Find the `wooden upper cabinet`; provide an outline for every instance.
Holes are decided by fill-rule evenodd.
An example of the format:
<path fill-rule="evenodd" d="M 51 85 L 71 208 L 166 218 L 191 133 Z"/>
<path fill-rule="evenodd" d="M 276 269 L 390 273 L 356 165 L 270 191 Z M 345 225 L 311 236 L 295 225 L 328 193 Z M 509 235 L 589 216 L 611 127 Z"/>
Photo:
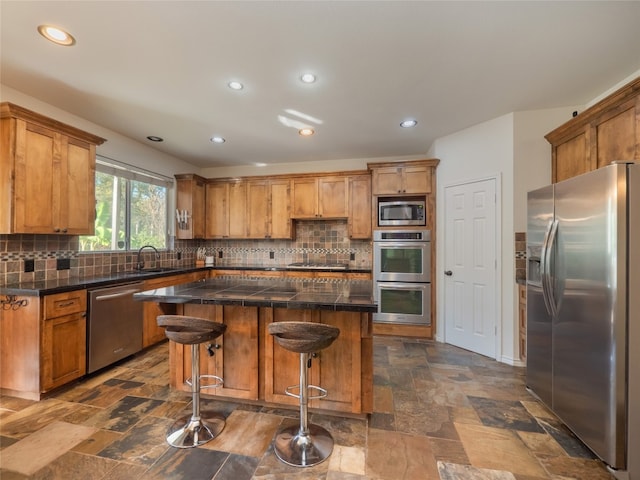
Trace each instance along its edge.
<path fill-rule="evenodd" d="M 596 153 L 597 168 L 608 165 L 617 160 L 625 160 L 632 161 L 640 159 L 640 95 L 602 115 L 595 123 Z"/>
<path fill-rule="evenodd" d="M 349 177 L 349 199 L 348 228 L 349 237 L 353 239 L 367 239 L 372 237 L 372 206 L 371 179 L 371 175 L 357 175 Z"/>
<path fill-rule="evenodd" d="M 292 237 L 291 216 L 291 183 L 290 179 L 279 179 L 273 180 L 262 179 L 258 180 L 248 180 L 247 185 L 247 238 L 273 238 L 283 239 Z"/>
<path fill-rule="evenodd" d="M 545 136 L 552 146 L 552 181 L 556 182 L 582 174 L 608 165 L 614 161 L 640 161 L 640 77 L 639 77 L 562 125 Z"/>
<path fill-rule="evenodd" d="M 207 204 L 206 238 L 245 238 L 247 229 L 246 220 L 247 205 L 246 190 L 246 183 L 242 181 L 216 181 L 207 184 L 206 204 Z"/>
<path fill-rule="evenodd" d="M 1 103 L 0 108 L 1 127 L 0 132 L 0 199 L 4 207 L 0 211 L 0 233 L 61 234 L 77 235 L 94 233 L 95 211 L 95 148 L 106 140 L 10 103 Z"/>
<path fill-rule="evenodd" d="M 176 207 L 179 211 L 186 211 L 188 215 L 187 222 L 178 222 L 176 218 L 176 237 L 179 239 L 203 239 L 205 235 L 205 179 L 193 174 L 181 174 L 175 176 L 177 184 Z"/>
<path fill-rule="evenodd" d="M 374 195 L 422 194 L 431 193 L 431 167 L 424 165 L 414 165 L 397 163 L 397 165 L 384 164 L 387 166 L 372 167 L 372 187 Z"/>
<path fill-rule="evenodd" d="M 292 181 L 292 218 L 344 218 L 348 216 L 348 176 L 337 175 L 335 176 L 294 178 Z"/>
<path fill-rule="evenodd" d="M 555 150 L 555 163 L 556 181 L 560 181 L 586 172 L 593 169 L 590 159 L 589 143 L 588 139 L 589 135 L 589 130 L 580 132 L 576 136 L 557 146 Z"/>

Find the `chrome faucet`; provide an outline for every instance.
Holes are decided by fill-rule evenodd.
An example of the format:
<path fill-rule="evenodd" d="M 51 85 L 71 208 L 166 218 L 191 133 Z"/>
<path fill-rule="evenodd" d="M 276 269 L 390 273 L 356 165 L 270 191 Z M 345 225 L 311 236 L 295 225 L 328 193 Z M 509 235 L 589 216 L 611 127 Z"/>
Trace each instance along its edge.
<path fill-rule="evenodd" d="M 144 245 L 138 250 L 136 266 L 135 269 L 137 270 L 141 270 L 143 269 L 145 264 L 141 257 L 142 250 L 146 248 L 150 248 L 154 250 L 156 259 L 158 260 L 160 259 L 160 255 L 158 251 L 154 246 L 150 245 Z"/>

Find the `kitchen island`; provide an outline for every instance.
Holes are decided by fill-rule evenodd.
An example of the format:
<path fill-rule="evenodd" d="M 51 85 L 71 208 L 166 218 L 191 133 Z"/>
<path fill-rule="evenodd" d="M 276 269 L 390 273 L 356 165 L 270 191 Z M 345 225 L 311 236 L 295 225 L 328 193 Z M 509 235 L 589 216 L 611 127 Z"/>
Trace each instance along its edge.
<path fill-rule="evenodd" d="M 317 409 L 355 414 L 371 413 L 373 409 L 373 380 L 372 313 L 378 310 L 372 298 L 372 281 L 366 280 L 323 278 L 282 278 L 219 277 L 211 279 L 142 292 L 134 295 L 137 300 L 156 302 L 168 312 L 207 318 L 228 325 L 225 334 L 210 344 L 201 344 L 201 374 L 219 375 L 224 378 L 224 386 L 215 389 L 203 390 L 203 394 L 276 406 L 297 405 L 297 399 L 284 394 L 286 388 L 299 382 L 299 356 L 281 348 L 266 331 L 271 322 L 292 321 L 320 322 L 340 328 L 340 336 L 330 347 L 314 355 L 309 373 L 310 384 L 322 386 L 328 390 L 327 398 L 310 400 L 309 407 Z M 190 347 L 170 342 L 170 383 L 173 388 L 191 391 L 185 381 L 191 374 Z"/>

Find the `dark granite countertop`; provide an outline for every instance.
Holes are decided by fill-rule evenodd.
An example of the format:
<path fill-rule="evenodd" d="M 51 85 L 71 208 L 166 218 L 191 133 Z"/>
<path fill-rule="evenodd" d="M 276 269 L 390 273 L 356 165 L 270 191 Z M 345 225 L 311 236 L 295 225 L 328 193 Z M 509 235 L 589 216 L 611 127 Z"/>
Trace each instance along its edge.
<path fill-rule="evenodd" d="M 373 299 L 373 282 L 368 280 L 342 280 L 315 278 L 257 278 L 253 277 L 237 278 L 220 277 L 186 284 L 152 290 L 134 294 L 136 300 L 173 303 L 223 304 L 262 307 L 299 309 L 311 309 L 372 312 L 378 311 Z"/>
<path fill-rule="evenodd" d="M 41 296 L 88 288 L 97 288 L 120 284 L 131 283 L 154 278 L 163 277 L 206 270 L 287 271 L 306 271 L 302 269 L 290 269 L 286 267 L 261 266 L 257 265 L 229 266 L 222 265 L 210 267 L 186 267 L 166 268 L 161 271 L 150 270 L 141 272 L 137 271 L 120 272 L 104 275 L 85 277 L 72 277 L 64 279 L 44 280 L 17 283 L 0 286 L 0 295 Z M 370 273 L 370 270 L 355 269 L 337 270 L 342 273 Z M 324 270 L 308 269 L 315 272 Z"/>

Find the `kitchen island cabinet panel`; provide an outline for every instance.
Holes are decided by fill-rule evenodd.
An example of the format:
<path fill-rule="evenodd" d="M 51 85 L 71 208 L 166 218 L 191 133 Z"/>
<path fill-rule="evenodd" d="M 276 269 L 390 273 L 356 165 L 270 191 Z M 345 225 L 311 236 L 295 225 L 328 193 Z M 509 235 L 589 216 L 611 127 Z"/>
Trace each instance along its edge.
<path fill-rule="evenodd" d="M 249 308 L 227 305 L 186 304 L 177 308 L 179 313 L 207 319 L 226 324 L 227 328 L 224 335 L 207 343 L 200 344 L 200 375 L 216 375 L 222 377 L 224 381 L 223 385 L 210 389 L 203 389 L 202 393 L 216 396 L 258 400 L 258 318 L 257 307 Z M 171 342 L 170 353 L 177 359 L 170 364 L 178 369 L 171 368 L 172 386 L 189 392 L 191 387 L 184 382 L 191 377 L 191 346 L 178 344 Z M 206 385 L 210 381 L 204 380 L 201 385 Z M 211 345 L 212 357 L 207 349 Z"/>
<path fill-rule="evenodd" d="M 373 406 L 372 312 L 376 309 L 372 299 L 371 281 L 353 280 L 331 281 L 319 278 L 309 279 L 222 277 L 195 284 L 189 284 L 136 294 L 136 299 L 176 305 L 178 312 L 212 319 L 228 325 L 228 330 L 223 336 L 221 342 L 212 341 L 215 360 L 209 356 L 203 346 L 202 373 L 224 374 L 225 387 L 201 393 L 262 402 L 267 404 L 297 406 L 298 400 L 284 394 L 286 387 L 299 384 L 300 355 L 281 348 L 268 333 L 268 325 L 273 322 L 292 321 L 317 322 L 337 326 L 341 333 L 334 343 L 314 356 L 309 373 L 311 383 L 328 389 L 327 398 L 311 400 L 310 406 L 318 409 L 356 414 L 371 413 Z M 190 376 L 191 368 L 188 351 L 189 347 L 170 342 L 171 387 L 189 392 L 183 380 Z"/>

